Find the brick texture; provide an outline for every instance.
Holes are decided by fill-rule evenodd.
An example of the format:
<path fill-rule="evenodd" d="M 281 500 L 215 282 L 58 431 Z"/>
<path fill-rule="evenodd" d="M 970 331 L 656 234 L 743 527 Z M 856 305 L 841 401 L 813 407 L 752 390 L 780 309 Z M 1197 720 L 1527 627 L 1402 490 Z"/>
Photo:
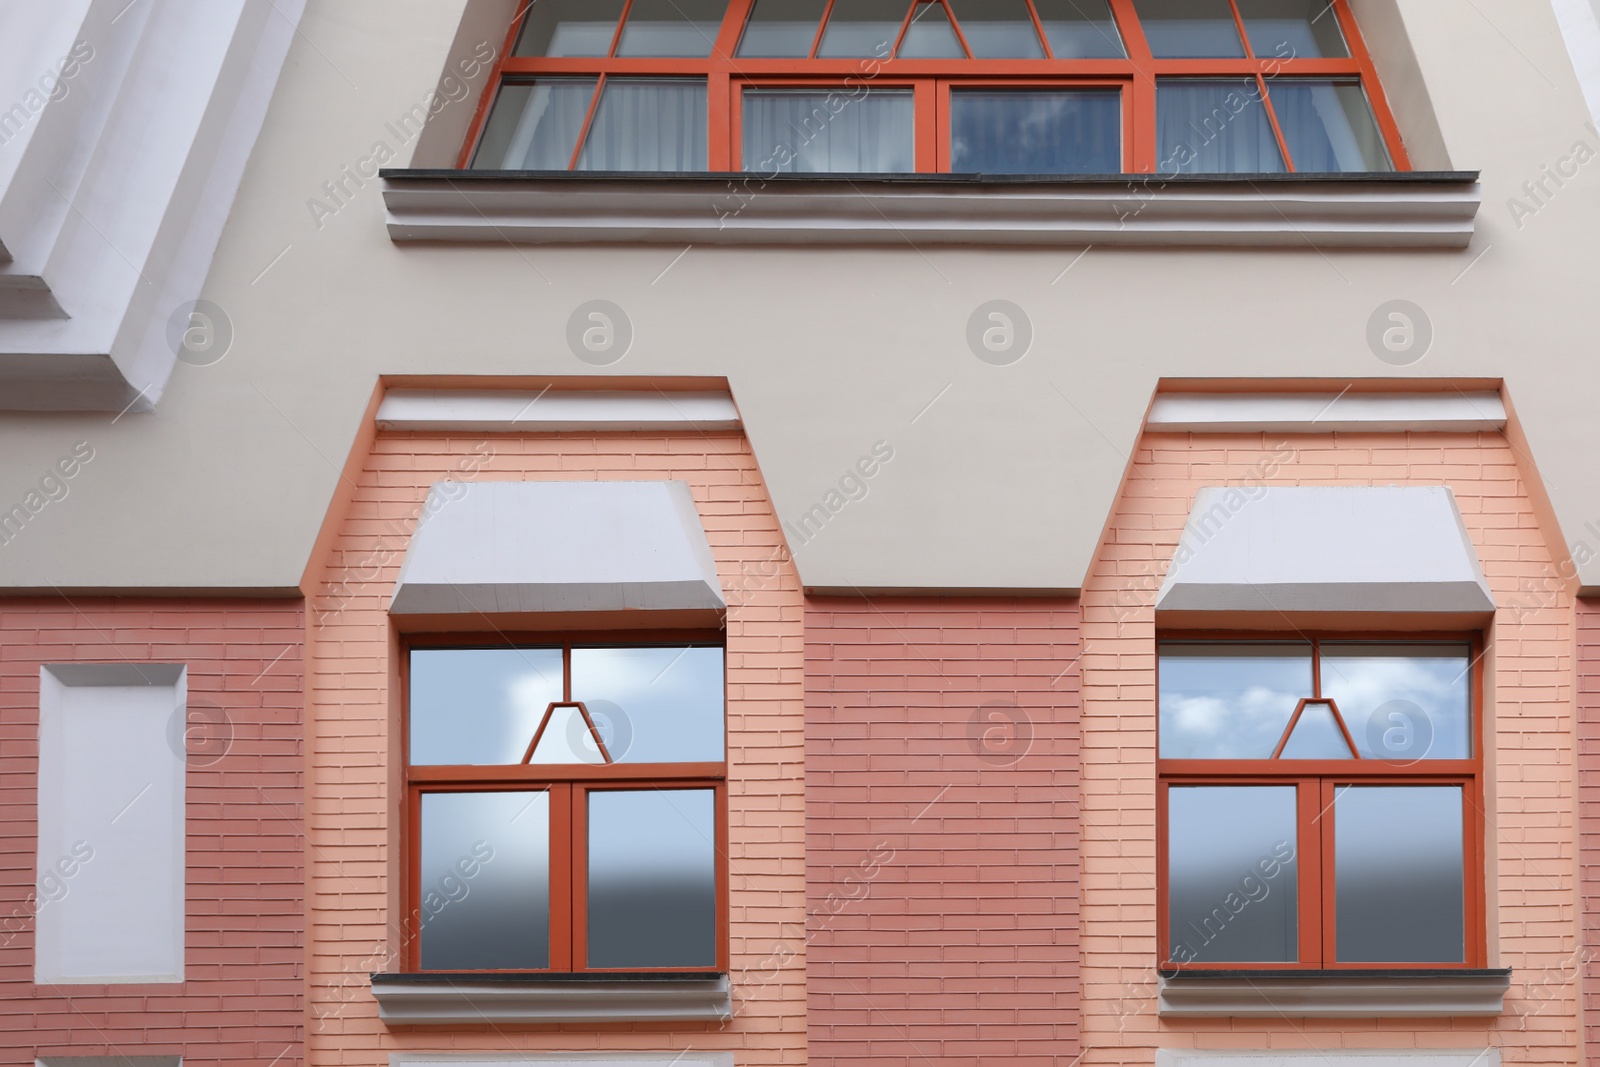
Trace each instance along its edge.
<path fill-rule="evenodd" d="M 877 599 L 811 599 L 806 613 L 806 793 L 808 985 L 808 1040 L 811 1062 L 836 1067 L 906 1067 L 988 1063 L 1065 1067 L 1078 1055 L 1079 912 L 1077 607 L 1068 600 Z"/>
<path fill-rule="evenodd" d="M 1581 972 L 1585 1059 L 1591 1063 L 1600 1062 L 1600 600 L 1578 600 L 1576 617 L 1578 689 L 1578 804 L 1580 835 L 1578 852 L 1581 878 L 1584 951 L 1580 959 L 1569 964 L 1537 992 L 1552 999 Z"/>
<path fill-rule="evenodd" d="M 309 802 L 310 1018 L 307 1041 L 309 1063 L 378 1066 L 393 1052 L 730 1050 L 739 1066 L 800 1063 L 805 1059 L 803 789 L 803 597 L 752 453 L 739 434 L 468 437 L 411 434 L 381 435 L 374 445 L 312 596 L 307 659 L 312 773 Z M 690 485 L 730 602 L 727 636 L 731 948 L 736 1013 L 727 1023 L 574 1025 L 520 1029 L 486 1026 L 433 1031 L 391 1030 L 378 1020 L 367 974 L 396 967 L 399 856 L 398 667 L 387 607 L 411 531 L 431 483 L 442 480 L 679 479 Z"/>
<path fill-rule="evenodd" d="M 304 777 L 302 661 L 304 614 L 298 600 L 55 599 L 0 601 L 0 854 L 6 858 L 0 893 L 0 1064 L 23 1066 L 45 1056 L 180 1055 L 186 1064 L 291 1065 L 302 1063 L 304 924 L 301 804 Z M 187 842 L 186 980 L 181 985 L 33 986 L 33 921 L 40 668 L 44 663 L 187 663 L 193 744 L 186 772 Z"/>
<path fill-rule="evenodd" d="M 1262 1050 L 1498 1048 L 1507 1063 L 1569 1064 L 1578 1062 L 1578 924 L 1573 603 L 1555 565 L 1561 551 L 1544 542 L 1518 456 L 1501 434 L 1300 435 L 1286 440 L 1258 435 L 1147 435 L 1141 442 L 1082 596 L 1083 776 L 1083 1026 L 1086 1063 L 1151 1064 L 1157 1047 Z M 1279 1019 L 1159 1020 L 1155 1012 L 1155 757 L 1154 599 L 1197 490 L 1203 486 L 1257 484 L 1450 485 L 1498 604 L 1486 649 L 1486 846 L 1490 964 L 1515 969 L 1505 1013 L 1498 1018 L 1372 1021 Z"/>

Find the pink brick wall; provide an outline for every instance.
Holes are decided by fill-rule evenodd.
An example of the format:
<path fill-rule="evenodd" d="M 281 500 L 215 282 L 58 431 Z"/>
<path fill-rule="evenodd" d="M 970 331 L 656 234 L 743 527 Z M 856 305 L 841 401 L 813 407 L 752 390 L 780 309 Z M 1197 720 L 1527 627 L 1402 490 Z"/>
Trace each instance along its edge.
<path fill-rule="evenodd" d="M 1581 972 L 1585 1059 L 1591 1063 L 1600 1062 L 1600 601 L 1585 599 L 1577 601 L 1578 739 L 1578 807 L 1580 831 L 1579 861 L 1581 881 L 1584 949 L 1578 966 L 1569 967 L 1551 984 L 1557 991 Z"/>
<path fill-rule="evenodd" d="M 6 858 L 0 886 L 0 1065 L 33 1065 L 36 1055 L 182 1055 L 186 1064 L 293 1065 L 302 1062 L 304 925 L 302 850 L 302 654 L 305 617 L 298 600 L 61 599 L 0 601 L 0 854 Z M 179 986 L 33 986 L 33 907 L 27 902 L 35 881 L 39 688 L 42 663 L 186 663 L 194 743 L 186 773 L 187 851 L 186 981 Z M 196 708 L 219 708 L 232 728 L 200 734 Z"/>
<path fill-rule="evenodd" d="M 1499 1048 L 1507 1063 L 1568 1064 L 1579 1062 L 1578 988 L 1571 975 L 1579 949 L 1576 810 L 1574 627 L 1572 597 L 1554 576 L 1561 548 L 1545 543 L 1518 455 L 1500 434 L 1345 434 L 1290 437 L 1252 435 L 1145 435 L 1083 592 L 1083 954 L 1085 1063 L 1151 1064 L 1156 1047 L 1212 1049 Z M 1372 1021 L 1281 1019 L 1161 1020 L 1155 1014 L 1155 990 L 1154 599 L 1198 488 L 1244 484 L 1449 485 L 1454 493 L 1499 608 L 1488 638 L 1486 842 L 1490 964 L 1515 969 L 1505 1014 L 1495 1019 L 1386 1020 Z"/>
<path fill-rule="evenodd" d="M 805 1057 L 803 774 L 803 600 L 753 455 L 741 435 L 692 433 L 679 436 L 614 435 L 465 438 L 411 434 L 380 435 L 358 479 L 351 505 L 312 592 L 307 662 L 312 776 L 309 801 L 310 992 L 309 1063 L 379 1066 L 391 1052 L 459 1051 L 732 1050 L 739 1067 L 801 1063 Z M 391 1030 L 378 1019 L 367 973 L 396 969 L 399 853 L 398 675 L 387 607 L 414 521 L 432 483 L 446 479 L 681 479 L 690 485 L 731 605 L 727 630 L 731 947 L 736 1014 L 727 1024 L 618 1024 L 514 1029 L 505 1026 L 425 1031 Z"/>
<path fill-rule="evenodd" d="M 1070 600 L 872 599 L 809 600 L 806 615 L 806 796 L 808 983 L 808 1045 L 812 1062 L 837 1067 L 903 1067 L 990 1064 L 1064 1067 L 1079 1053 L 1078 610 Z"/>

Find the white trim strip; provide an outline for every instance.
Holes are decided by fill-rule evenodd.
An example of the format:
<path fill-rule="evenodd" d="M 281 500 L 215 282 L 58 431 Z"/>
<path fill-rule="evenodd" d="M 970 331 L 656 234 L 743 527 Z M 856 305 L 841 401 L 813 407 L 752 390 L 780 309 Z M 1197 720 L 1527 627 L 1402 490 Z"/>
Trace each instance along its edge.
<path fill-rule="evenodd" d="M 741 425 L 738 411 L 729 394 L 711 392 L 570 392 L 554 391 L 517 393 L 405 390 L 390 390 L 380 405 L 376 420 L 381 430 L 414 431 L 533 432 L 591 431 L 698 431 L 737 430 Z"/>
<path fill-rule="evenodd" d="M 1149 179 L 1053 184 L 927 183 L 864 179 L 845 183 L 684 178 L 668 182 L 613 180 L 583 183 L 532 178 L 454 180 L 420 176 L 386 176 L 383 191 L 392 240 L 513 243 L 886 244 L 962 244 L 1055 246 L 1116 245 L 1464 248 L 1470 242 L 1482 193 L 1471 180 L 1302 182 L 1164 182 L 1152 174 Z"/>
<path fill-rule="evenodd" d="M 1505 407 L 1497 393 L 1343 393 L 1253 394 L 1172 393 L 1157 395 L 1145 425 L 1151 432 L 1323 432 L 1346 431 L 1386 432 L 1407 431 L 1446 432 L 1497 431 L 1506 425 Z"/>

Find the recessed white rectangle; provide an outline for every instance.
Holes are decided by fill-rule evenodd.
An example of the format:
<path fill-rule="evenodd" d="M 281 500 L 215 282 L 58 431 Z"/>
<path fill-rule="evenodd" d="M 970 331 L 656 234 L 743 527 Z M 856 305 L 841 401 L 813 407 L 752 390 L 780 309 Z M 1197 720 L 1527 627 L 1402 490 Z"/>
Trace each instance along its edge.
<path fill-rule="evenodd" d="M 1150 432 L 1264 432 L 1297 433 L 1365 432 L 1488 432 L 1503 429 L 1508 418 L 1500 395 L 1491 392 L 1387 393 L 1346 392 L 1279 394 L 1166 393 L 1156 396 L 1145 426 Z"/>
<path fill-rule="evenodd" d="M 185 889 L 184 747 L 186 676 L 182 666 L 154 665 L 46 666 L 41 671 L 39 743 L 35 979 L 38 984 L 174 983 L 183 981 Z"/>

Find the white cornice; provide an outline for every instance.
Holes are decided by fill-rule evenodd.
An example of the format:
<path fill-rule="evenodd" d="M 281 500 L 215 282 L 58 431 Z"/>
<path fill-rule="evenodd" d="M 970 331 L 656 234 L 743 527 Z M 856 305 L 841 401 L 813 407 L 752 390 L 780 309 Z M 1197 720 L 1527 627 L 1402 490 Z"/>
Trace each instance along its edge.
<path fill-rule="evenodd" d="M 376 418 L 380 430 L 436 432 L 565 432 L 716 431 L 737 429 L 741 426 L 737 409 L 728 393 L 700 392 L 670 392 L 576 391 L 508 392 L 390 389 L 380 405 Z"/>
<path fill-rule="evenodd" d="M 1284 433 L 1373 432 L 1460 432 L 1503 430 L 1507 418 L 1504 404 L 1497 393 L 1356 393 L 1347 391 L 1342 393 L 1240 394 L 1212 393 L 1162 393 L 1153 402 L 1145 427 L 1149 432 L 1273 432 Z"/>
<path fill-rule="evenodd" d="M 980 180 L 864 177 L 794 178 L 765 182 L 758 176 L 575 179 L 566 177 L 389 171 L 383 177 L 390 236 L 396 241 L 556 243 L 845 244 L 1115 245 L 1460 248 L 1469 244 L 1482 194 L 1473 176 L 1460 174 L 1281 179 L 1164 180 L 1154 175 L 1112 179 L 1004 182 Z"/>

